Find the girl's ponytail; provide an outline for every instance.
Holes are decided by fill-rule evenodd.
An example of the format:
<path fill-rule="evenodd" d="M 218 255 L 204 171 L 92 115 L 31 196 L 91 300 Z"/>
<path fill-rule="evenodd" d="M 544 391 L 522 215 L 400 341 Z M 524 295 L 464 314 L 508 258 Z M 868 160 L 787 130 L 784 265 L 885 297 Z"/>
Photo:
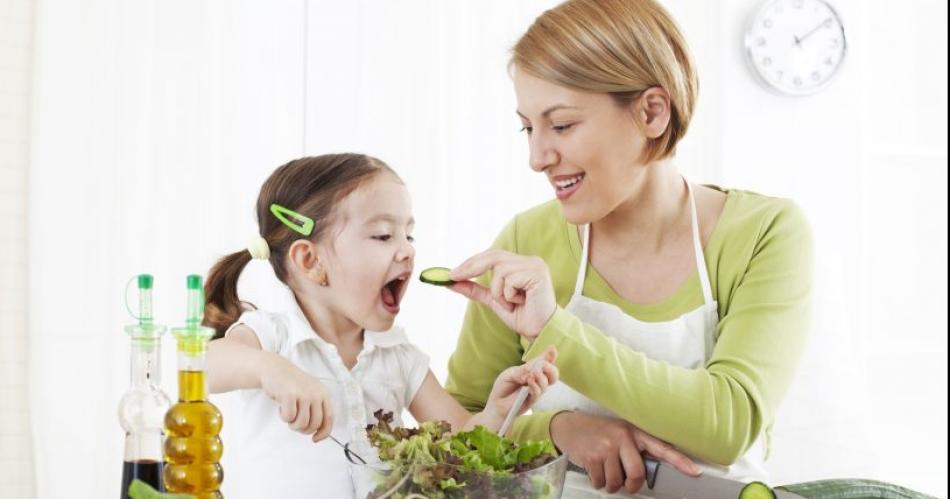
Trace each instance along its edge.
<path fill-rule="evenodd" d="M 238 299 L 237 288 L 238 280 L 243 270 L 252 259 L 251 254 L 246 249 L 223 257 L 212 267 L 205 284 L 205 309 L 203 325 L 214 328 L 215 332 L 213 339 L 222 338 L 229 327 L 237 321 L 245 308 L 244 304 Z"/>

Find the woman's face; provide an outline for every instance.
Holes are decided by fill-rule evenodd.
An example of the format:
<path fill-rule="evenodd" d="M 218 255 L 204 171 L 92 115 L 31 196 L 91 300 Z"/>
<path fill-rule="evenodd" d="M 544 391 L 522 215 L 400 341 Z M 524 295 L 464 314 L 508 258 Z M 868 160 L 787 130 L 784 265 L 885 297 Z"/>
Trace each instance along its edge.
<path fill-rule="evenodd" d="M 389 173 L 381 173 L 346 197 L 338 208 L 339 221 L 332 247 L 323 246 L 320 252 L 325 266 L 335 308 L 352 321 L 364 328 L 375 331 L 384 331 L 391 328 L 408 284 L 408 279 L 412 271 L 415 252 L 412 242 L 413 218 L 409 192 L 401 181 Z"/>
<path fill-rule="evenodd" d="M 631 197 L 637 179 L 646 170 L 641 161 L 647 140 L 635 121 L 634 103 L 627 107 L 619 106 L 610 95 L 603 93 L 586 93 L 551 83 L 516 69 L 513 77 L 517 101 L 517 112 L 528 136 L 531 169 L 546 175 L 563 207 L 566 219 L 573 224 L 590 223 L 601 219 Z"/>

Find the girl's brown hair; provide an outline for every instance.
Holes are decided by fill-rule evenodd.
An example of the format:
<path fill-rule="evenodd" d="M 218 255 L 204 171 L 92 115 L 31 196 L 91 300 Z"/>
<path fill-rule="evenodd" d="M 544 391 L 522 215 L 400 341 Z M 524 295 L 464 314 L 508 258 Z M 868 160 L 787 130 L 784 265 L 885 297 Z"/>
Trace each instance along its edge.
<path fill-rule="evenodd" d="M 511 66 L 547 81 L 581 91 L 610 94 L 619 105 L 626 105 L 634 101 L 644 91 L 653 87 L 662 87 L 670 95 L 672 112 L 671 121 L 663 135 L 650 141 L 646 154 L 647 162 L 674 156 L 676 146 L 686 133 L 694 112 L 698 93 L 698 77 L 684 37 L 669 13 L 656 0 L 568 0 L 538 17 L 512 49 Z"/>
<path fill-rule="evenodd" d="M 383 172 L 399 177 L 390 167 L 380 160 L 366 155 L 347 153 L 307 157 L 294 160 L 277 168 L 263 184 L 257 202 L 256 210 L 260 236 L 264 238 L 270 250 L 269 261 L 277 277 L 286 284 L 288 275 L 285 258 L 292 243 L 304 237 L 284 224 L 271 213 L 271 205 L 275 203 L 308 217 L 314 221 L 312 233 L 305 238 L 315 242 L 320 241 L 334 221 L 334 208 L 344 198 L 368 180 Z M 237 285 L 241 272 L 252 258 L 248 250 L 242 250 L 222 257 L 210 270 L 205 286 L 206 307 L 203 324 L 215 329 L 215 339 L 220 338 L 248 306 L 238 298 Z"/>

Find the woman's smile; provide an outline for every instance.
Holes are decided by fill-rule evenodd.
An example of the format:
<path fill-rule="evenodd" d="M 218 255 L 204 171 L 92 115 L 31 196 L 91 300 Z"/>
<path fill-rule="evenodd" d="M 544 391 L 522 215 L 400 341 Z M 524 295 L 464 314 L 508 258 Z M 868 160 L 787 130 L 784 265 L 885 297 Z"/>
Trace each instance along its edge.
<path fill-rule="evenodd" d="M 565 201 L 581 188 L 586 174 L 582 172 L 577 174 L 552 176 L 550 178 L 552 185 L 554 186 L 557 199 Z"/>

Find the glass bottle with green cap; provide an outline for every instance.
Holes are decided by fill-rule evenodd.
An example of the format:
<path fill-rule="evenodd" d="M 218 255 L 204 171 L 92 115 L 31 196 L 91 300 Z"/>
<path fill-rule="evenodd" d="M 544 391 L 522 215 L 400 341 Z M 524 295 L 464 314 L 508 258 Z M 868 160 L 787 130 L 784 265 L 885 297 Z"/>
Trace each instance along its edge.
<path fill-rule="evenodd" d="M 165 326 L 154 323 L 152 311 L 153 276 L 143 273 L 131 279 L 128 283 L 137 282 L 138 294 L 138 313 L 129 308 L 126 297 L 126 307 L 138 323 L 129 325 L 124 328 L 131 341 L 130 372 L 130 388 L 122 397 L 118 410 L 120 423 L 125 432 L 124 463 L 120 498 L 127 498 L 129 485 L 134 479 L 139 479 L 160 490 L 164 490 L 162 486 L 162 420 L 171 404 L 169 397 L 160 388 L 160 365 L 161 337 L 167 331 Z"/>
<path fill-rule="evenodd" d="M 201 325 L 204 307 L 202 276 L 192 275 L 187 277 L 188 306 L 185 326 L 171 330 L 177 339 L 179 400 L 167 413 L 165 419 L 165 455 L 164 484 L 167 491 L 190 494 L 199 499 L 223 497 L 219 490 L 223 477 L 223 471 L 219 462 L 222 454 L 222 443 L 219 436 L 222 425 L 222 415 L 218 408 L 207 400 L 206 355 L 207 344 L 215 330 Z"/>

